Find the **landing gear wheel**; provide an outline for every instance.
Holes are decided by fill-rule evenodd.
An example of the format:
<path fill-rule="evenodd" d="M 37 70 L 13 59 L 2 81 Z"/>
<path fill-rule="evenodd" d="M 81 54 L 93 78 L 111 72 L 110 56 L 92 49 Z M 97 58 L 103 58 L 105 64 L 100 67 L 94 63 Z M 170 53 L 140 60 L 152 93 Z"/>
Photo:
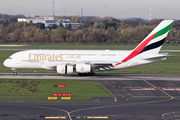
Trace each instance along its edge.
<path fill-rule="evenodd" d="M 79 76 L 82 76 L 82 73 L 78 73 Z"/>
<path fill-rule="evenodd" d="M 93 72 L 89 73 L 78 73 L 79 76 L 95 76 L 97 75 Z"/>
<path fill-rule="evenodd" d="M 96 76 L 96 74 L 94 73 L 92 73 L 92 76 Z"/>
<path fill-rule="evenodd" d="M 13 72 L 13 75 L 17 75 L 17 72 Z"/>
<path fill-rule="evenodd" d="M 16 68 L 11 68 L 12 71 L 13 69 L 13 75 L 17 75 L 17 73 Z"/>
<path fill-rule="evenodd" d="M 91 73 L 87 73 L 87 76 L 95 76 L 97 75 L 93 72 L 89 72 Z"/>

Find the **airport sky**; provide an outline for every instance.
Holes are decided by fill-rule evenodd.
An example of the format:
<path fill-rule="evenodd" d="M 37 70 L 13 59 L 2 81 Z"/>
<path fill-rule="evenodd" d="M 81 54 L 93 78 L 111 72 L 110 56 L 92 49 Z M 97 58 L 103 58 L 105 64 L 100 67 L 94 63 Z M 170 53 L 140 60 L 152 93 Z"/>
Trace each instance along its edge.
<path fill-rule="evenodd" d="M 71 16 L 77 15 L 81 15 L 81 8 L 83 8 L 83 16 L 94 16 L 105 17 L 126 18 L 140 18 L 149 19 L 149 7 L 151 3 L 152 5 L 152 18 L 171 19 L 180 19 L 180 9 L 179 4 L 180 6 L 180 0 L 54 0 L 54 11 L 55 15 L 60 15 L 60 16 L 64 15 Z M 10 14 L 14 15 L 19 14 L 23 14 L 28 17 L 29 16 L 31 16 L 31 3 L 33 2 L 34 6 L 33 13 L 34 15 L 38 15 L 45 16 L 52 15 L 52 0 L 0 0 L 1 1 L 0 8 L 0 13 L 5 14 Z"/>

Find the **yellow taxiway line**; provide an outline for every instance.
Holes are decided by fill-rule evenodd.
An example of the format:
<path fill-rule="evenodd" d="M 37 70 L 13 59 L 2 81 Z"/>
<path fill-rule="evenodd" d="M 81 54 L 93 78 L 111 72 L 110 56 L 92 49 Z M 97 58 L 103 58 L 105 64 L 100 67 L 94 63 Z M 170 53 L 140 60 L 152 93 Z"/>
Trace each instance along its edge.
<path fill-rule="evenodd" d="M 66 119 L 66 117 L 45 117 L 45 119 Z"/>
<path fill-rule="evenodd" d="M 89 116 L 86 118 L 91 119 L 108 119 L 108 117 L 106 116 Z"/>

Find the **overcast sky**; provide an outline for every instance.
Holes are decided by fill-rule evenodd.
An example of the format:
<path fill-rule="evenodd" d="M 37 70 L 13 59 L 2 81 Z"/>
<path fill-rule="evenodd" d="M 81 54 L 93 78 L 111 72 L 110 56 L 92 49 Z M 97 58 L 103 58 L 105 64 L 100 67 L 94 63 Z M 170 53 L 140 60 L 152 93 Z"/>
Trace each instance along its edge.
<path fill-rule="evenodd" d="M 180 19 L 180 0 L 54 0 L 54 11 L 55 15 L 61 15 L 59 16 L 65 15 L 69 16 L 81 14 L 81 8 L 83 8 L 83 16 L 94 16 L 105 17 L 110 16 L 108 17 L 123 18 L 142 18 L 149 19 L 149 7 L 151 3 L 152 5 L 152 18 L 173 19 Z M 34 5 L 33 14 L 36 15 L 43 15 L 45 16 L 52 15 L 52 0 L 0 0 L 0 13 L 5 14 L 23 14 L 26 16 L 31 16 L 31 3 L 35 4 Z"/>

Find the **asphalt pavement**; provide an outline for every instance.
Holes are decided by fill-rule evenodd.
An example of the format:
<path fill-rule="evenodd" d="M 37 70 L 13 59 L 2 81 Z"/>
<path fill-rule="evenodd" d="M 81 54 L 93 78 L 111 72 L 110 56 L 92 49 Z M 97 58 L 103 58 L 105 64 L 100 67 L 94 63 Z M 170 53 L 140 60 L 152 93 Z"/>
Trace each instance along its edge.
<path fill-rule="evenodd" d="M 110 92 L 115 96 L 111 98 L 95 98 L 91 101 L 45 101 L 36 102 L 28 101 L 0 101 L 0 120 L 10 120 L 14 119 L 21 120 L 36 120 L 55 119 L 74 120 L 78 119 L 83 120 L 87 119 L 96 120 L 157 120 L 176 120 L 180 119 L 180 85 L 180 76 L 178 80 L 174 80 L 170 79 L 174 76 L 166 76 L 166 80 L 158 80 L 154 79 L 162 76 L 155 76 L 154 78 L 152 75 L 150 80 L 143 79 L 144 78 L 151 77 L 145 75 L 129 75 L 134 78 L 136 76 L 136 79 L 130 80 L 118 80 L 111 78 L 111 80 L 101 80 L 97 77 L 93 77 L 91 81 L 99 82 Z M 140 76 L 142 79 L 136 80 Z M 124 77 L 127 75 L 120 75 Z M 177 75 L 173 77 L 178 77 Z"/>

